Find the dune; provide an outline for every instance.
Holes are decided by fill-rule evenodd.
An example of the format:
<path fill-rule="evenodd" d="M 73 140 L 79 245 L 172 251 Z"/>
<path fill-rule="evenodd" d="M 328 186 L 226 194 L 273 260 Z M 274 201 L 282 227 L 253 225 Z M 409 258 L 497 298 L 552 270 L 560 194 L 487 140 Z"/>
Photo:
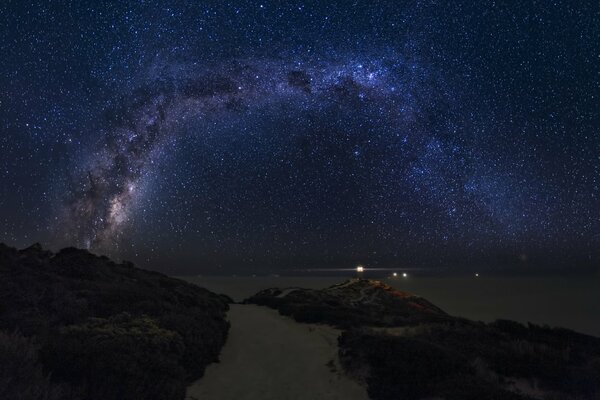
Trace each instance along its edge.
<path fill-rule="evenodd" d="M 366 388 L 346 376 L 339 364 L 338 356 L 337 339 L 341 331 L 325 325 L 301 324 L 287 317 L 281 316 L 277 311 L 261 306 L 236 304 L 231 306 L 228 318 L 232 324 L 227 342 L 222 351 L 219 362 L 208 367 L 203 378 L 192 384 L 187 390 L 186 399 L 252 400 L 287 399 L 332 399 L 359 400 L 368 399 Z"/>

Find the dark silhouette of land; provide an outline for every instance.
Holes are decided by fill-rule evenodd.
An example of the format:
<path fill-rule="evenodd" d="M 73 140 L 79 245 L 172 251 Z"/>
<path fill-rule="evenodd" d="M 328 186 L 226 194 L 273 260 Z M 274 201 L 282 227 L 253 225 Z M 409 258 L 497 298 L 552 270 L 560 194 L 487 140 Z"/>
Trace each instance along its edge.
<path fill-rule="evenodd" d="M 206 366 L 216 360 L 225 341 L 229 326 L 225 318 L 228 307 L 228 299 L 191 284 L 154 272 L 139 269 L 128 263 L 116 263 L 83 250 L 72 248 L 64 249 L 55 254 L 35 245 L 21 251 L 0 244 L 0 398 L 14 400 L 99 399 L 154 399 L 158 400 L 183 399 L 187 385 L 202 375 Z"/>
<path fill-rule="evenodd" d="M 284 288 L 265 289 L 230 307 L 232 300 L 187 282 L 137 268 L 128 262 L 118 263 L 80 249 L 66 248 L 55 254 L 36 244 L 21 251 L 0 244 L 0 398 L 15 400 L 151 399 L 163 400 L 191 398 L 228 399 L 301 399 L 305 398 L 364 399 L 367 395 L 374 400 L 442 398 L 449 400 L 537 399 L 592 400 L 600 397 L 600 338 L 564 329 L 501 320 L 487 324 L 453 316 L 426 299 L 374 280 L 354 279 L 322 289 Z"/>

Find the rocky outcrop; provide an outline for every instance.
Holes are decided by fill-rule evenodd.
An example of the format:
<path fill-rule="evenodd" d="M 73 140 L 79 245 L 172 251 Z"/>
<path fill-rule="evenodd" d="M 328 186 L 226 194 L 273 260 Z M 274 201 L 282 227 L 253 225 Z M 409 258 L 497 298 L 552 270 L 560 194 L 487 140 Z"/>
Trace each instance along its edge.
<path fill-rule="evenodd" d="M 24 250 L 19 250 L 0 244 L 0 331 L 11 333 L 16 332 L 35 343 L 36 358 L 52 378 L 51 387 L 60 387 L 66 399 L 184 399 L 186 385 L 202 375 L 206 366 L 216 360 L 225 341 L 229 326 L 224 317 L 228 309 L 228 299 L 194 285 L 158 273 L 140 269 L 127 262 L 116 263 L 107 258 L 94 255 L 85 250 L 70 248 L 64 249 L 55 254 L 36 244 Z M 10 376 L 0 376 L 0 384 L 13 381 Z M 3 362 L 10 362 L 11 355 L 5 351 Z M 57 398 L 55 389 L 48 398 Z M 1 370 L 3 374 L 11 375 L 9 370 Z"/>
<path fill-rule="evenodd" d="M 277 309 L 281 314 L 291 316 L 299 322 L 324 323 L 343 328 L 367 325 L 384 327 L 413 325 L 425 322 L 439 322 L 448 320 L 453 318 L 439 308 L 423 298 L 409 293 L 397 290 L 379 281 L 358 279 L 354 279 L 320 290 L 293 288 L 278 289 L 274 288 L 264 290 L 245 300 L 248 303 L 268 306 Z"/>

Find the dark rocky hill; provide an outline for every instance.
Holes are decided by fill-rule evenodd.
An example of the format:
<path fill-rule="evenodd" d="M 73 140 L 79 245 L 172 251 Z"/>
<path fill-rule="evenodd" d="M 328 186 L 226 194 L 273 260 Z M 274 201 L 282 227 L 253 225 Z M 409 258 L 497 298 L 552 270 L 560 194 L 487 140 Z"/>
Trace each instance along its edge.
<path fill-rule="evenodd" d="M 158 399 L 184 399 L 186 384 L 201 376 L 209 363 L 215 362 L 226 339 L 229 326 L 225 318 L 229 300 L 199 287 L 161 274 L 136 268 L 130 263 L 116 263 L 83 250 L 72 248 L 64 249 L 55 254 L 34 245 L 22 251 L 0 244 L 0 399 Z"/>
<path fill-rule="evenodd" d="M 321 290 L 294 288 L 279 289 L 275 288 L 263 290 L 244 301 L 248 303 L 268 306 L 279 310 L 281 314 L 291 316 L 300 322 L 325 323 L 344 328 L 364 325 L 375 326 L 397 326 L 412 325 L 424 322 L 446 321 L 452 318 L 439 308 L 423 298 L 409 293 L 397 290 L 379 281 L 357 279 L 353 279 Z"/>
<path fill-rule="evenodd" d="M 245 301 L 272 307 L 300 322 L 323 323 L 335 325 L 344 329 L 339 341 L 340 360 L 349 374 L 367 385 L 370 397 L 375 400 L 410 399 L 485 400 L 523 400 L 527 399 L 568 400 L 589 400 L 600 399 L 600 338 L 584 335 L 566 329 L 543 327 L 530 324 L 526 326 L 512 321 L 498 321 L 488 324 L 450 316 L 423 298 L 396 290 L 378 281 L 354 279 L 322 290 L 312 290 L 295 288 L 263 290 Z"/>

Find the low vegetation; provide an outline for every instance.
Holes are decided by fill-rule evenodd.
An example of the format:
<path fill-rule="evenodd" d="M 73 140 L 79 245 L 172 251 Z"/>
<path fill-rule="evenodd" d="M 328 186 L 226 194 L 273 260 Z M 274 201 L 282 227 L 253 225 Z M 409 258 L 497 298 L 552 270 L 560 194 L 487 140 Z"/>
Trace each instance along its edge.
<path fill-rule="evenodd" d="M 0 244 L 0 368 L 0 398 L 30 400 L 78 399 L 105 400 L 114 399 L 179 400 L 184 398 L 186 385 L 201 376 L 209 363 L 215 362 L 226 339 L 229 326 L 224 317 L 228 307 L 227 299 L 191 284 L 156 273 L 135 268 L 131 263 L 115 263 L 104 257 L 98 257 L 84 250 L 69 248 L 54 254 L 36 245 L 24 250 L 17 250 Z"/>
<path fill-rule="evenodd" d="M 271 307 L 301 322 L 324 323 L 338 326 L 345 330 L 339 338 L 340 359 L 345 369 L 351 376 L 367 385 L 369 396 L 374 400 L 407 400 L 430 399 L 461 400 L 519 400 L 534 399 L 557 400 L 591 400 L 600 398 L 600 339 L 568 330 L 502 320 L 487 324 L 450 316 L 426 300 L 408 293 L 397 291 L 380 282 L 364 280 L 352 280 L 323 290 L 291 289 L 269 289 L 258 293 L 246 301 Z"/>

